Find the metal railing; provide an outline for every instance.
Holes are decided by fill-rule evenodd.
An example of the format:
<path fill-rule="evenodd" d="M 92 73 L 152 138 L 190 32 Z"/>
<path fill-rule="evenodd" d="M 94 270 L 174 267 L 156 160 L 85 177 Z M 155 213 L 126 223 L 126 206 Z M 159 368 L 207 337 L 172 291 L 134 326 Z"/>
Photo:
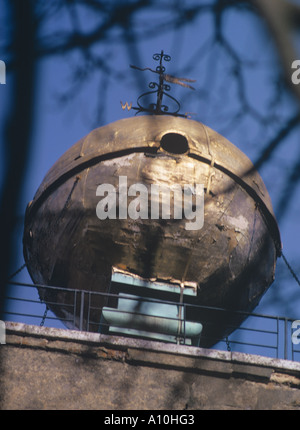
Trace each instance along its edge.
<path fill-rule="evenodd" d="M 111 294 L 82 290 L 74 290 L 65 288 L 16 282 L 10 282 L 11 287 L 9 295 L 6 297 L 5 320 L 60 328 L 75 328 L 79 330 L 106 333 L 114 335 L 147 337 L 147 335 L 163 340 L 168 337 L 176 338 L 178 343 L 197 346 L 197 339 L 190 342 L 187 331 L 188 324 L 196 321 L 189 316 L 197 314 L 203 315 L 203 319 L 199 318 L 203 327 L 210 323 L 210 314 L 216 315 L 220 315 L 220 320 L 224 319 L 224 315 L 230 315 L 231 321 L 243 320 L 240 326 L 233 331 L 228 338 L 216 339 L 213 349 L 234 351 L 260 355 L 269 357 L 300 361 L 300 343 L 296 345 L 292 325 L 294 320 L 289 318 L 254 313 L 234 312 L 223 309 L 196 305 L 189 303 L 181 303 L 171 300 L 161 300 L 156 298 L 144 297 L 136 305 L 136 299 L 120 294 Z M 165 322 L 176 321 L 178 325 L 178 333 L 165 333 L 155 318 L 143 310 L 146 303 L 177 306 L 181 310 L 178 317 L 160 316 Z M 110 333 L 111 325 L 103 317 L 103 310 L 108 309 L 113 312 L 119 312 L 117 305 L 118 300 L 124 297 L 128 300 L 135 300 L 135 310 L 121 311 L 128 317 L 122 327 L 116 327 Z M 139 325 L 134 331 L 133 324 L 128 323 L 131 317 L 133 322 L 138 317 Z M 139 322 L 148 318 L 150 315 L 150 322 L 148 327 Z"/>

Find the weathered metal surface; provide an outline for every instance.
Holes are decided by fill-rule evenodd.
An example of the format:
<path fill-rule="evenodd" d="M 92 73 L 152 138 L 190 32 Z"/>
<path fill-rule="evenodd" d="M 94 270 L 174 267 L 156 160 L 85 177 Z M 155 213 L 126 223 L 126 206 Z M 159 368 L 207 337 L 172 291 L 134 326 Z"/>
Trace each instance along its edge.
<path fill-rule="evenodd" d="M 274 279 L 276 258 L 281 252 L 280 236 L 269 196 L 262 180 L 247 157 L 226 139 L 214 131 L 198 122 L 170 116 L 145 116 L 118 121 L 93 131 L 67 151 L 49 171 L 27 209 L 24 233 L 24 256 L 33 281 L 39 283 L 93 291 L 108 291 L 112 267 L 136 274 L 144 278 L 176 282 L 196 282 L 198 286 L 197 296 L 193 301 L 197 304 L 249 311 L 253 309 Z M 100 220 L 96 215 L 96 207 L 100 198 L 95 195 L 98 185 L 106 183 L 112 184 L 119 194 L 119 176 L 127 176 L 127 185 L 142 183 L 150 189 L 151 184 L 170 185 L 204 184 L 205 194 L 204 227 L 198 230 L 186 230 L 186 219 L 110 219 Z M 189 318 L 203 322 L 204 336 L 221 336 L 230 331 L 227 320 L 217 315 L 196 315 L 192 312 Z M 174 141 L 175 149 L 162 143 L 168 133 Z M 66 315 L 66 307 L 52 307 L 58 316 Z M 105 300 L 100 300 L 93 305 L 106 306 Z M 203 346 L 214 342 L 203 340 Z M 207 319 L 214 324 L 205 325 Z M 51 299 L 59 302 L 59 296 Z M 238 325 L 240 320 L 233 323 Z"/>

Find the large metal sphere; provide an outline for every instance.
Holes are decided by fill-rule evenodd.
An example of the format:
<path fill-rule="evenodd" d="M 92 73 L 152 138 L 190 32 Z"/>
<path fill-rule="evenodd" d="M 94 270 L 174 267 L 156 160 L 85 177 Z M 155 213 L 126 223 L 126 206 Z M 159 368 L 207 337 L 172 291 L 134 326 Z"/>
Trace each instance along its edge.
<path fill-rule="evenodd" d="M 176 282 L 197 282 L 197 297 L 193 300 L 196 304 L 248 311 L 252 310 L 273 281 L 276 259 L 281 250 L 280 237 L 269 196 L 262 180 L 247 157 L 225 138 L 199 122 L 170 116 L 142 116 L 118 121 L 93 131 L 69 149 L 54 165 L 49 171 L 27 209 L 24 234 L 24 256 L 32 279 L 36 283 L 103 292 L 108 290 L 112 267 L 136 274 L 146 279 Z M 130 219 L 109 219 L 101 220 L 97 217 L 96 208 L 101 198 L 95 194 L 100 184 L 113 184 L 119 196 L 119 177 L 126 177 L 128 186 L 139 183 L 146 185 L 150 191 L 151 184 L 170 185 L 204 184 L 204 226 L 197 230 L 186 230 L 187 219 Z M 209 329 L 209 336 L 218 336 L 230 331 L 225 322 L 215 321 L 215 326 Z M 49 306 L 61 317 L 67 313 L 63 306 L 55 307 L 55 303 Z M 204 340 L 203 345 L 212 343 Z M 53 301 L 59 301 L 58 295 Z"/>

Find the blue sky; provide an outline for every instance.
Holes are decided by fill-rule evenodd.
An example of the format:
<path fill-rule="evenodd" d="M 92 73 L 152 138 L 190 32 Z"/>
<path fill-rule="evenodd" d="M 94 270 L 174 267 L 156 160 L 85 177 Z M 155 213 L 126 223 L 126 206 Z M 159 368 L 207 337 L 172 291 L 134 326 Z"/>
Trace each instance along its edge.
<path fill-rule="evenodd" d="M 138 96 L 147 89 L 147 83 L 154 78 L 147 72 L 139 76 L 128 65 L 138 61 L 141 67 L 156 67 L 151 55 L 162 50 L 173 58 L 167 65 L 167 73 L 197 80 L 195 92 L 173 85 L 171 94 L 182 102 L 182 111 L 195 112 L 193 119 L 200 121 L 222 134 L 249 156 L 253 162 L 257 159 L 265 143 L 275 136 L 280 127 L 296 108 L 296 102 L 288 91 L 284 91 L 279 101 L 273 100 L 278 70 L 278 62 L 271 37 L 261 21 L 248 13 L 232 11 L 226 15 L 223 28 L 228 42 L 246 65 L 242 70 L 248 106 L 252 109 L 247 113 L 241 101 L 239 90 L 234 79 L 233 70 L 236 65 L 228 49 L 214 43 L 214 24 L 212 14 L 206 13 L 186 26 L 159 32 L 146 38 L 149 21 L 159 24 L 169 21 L 171 9 L 167 7 L 177 2 L 165 2 L 154 12 L 148 10 L 136 16 L 132 24 L 139 41 L 136 45 L 124 44 L 124 32 L 119 28 L 112 29 L 110 36 L 111 44 L 97 44 L 91 49 L 95 55 L 107 59 L 113 73 L 105 77 L 96 71 L 87 73 L 73 90 L 73 96 L 70 101 L 63 104 L 58 102 L 58 96 L 72 87 L 72 70 L 84 63 L 83 52 L 75 51 L 68 55 L 52 56 L 39 61 L 38 95 L 36 99 L 33 144 L 27 175 L 19 207 L 20 217 L 24 214 L 27 203 L 31 200 L 47 171 L 64 152 L 93 128 L 124 118 L 132 117 L 135 112 L 121 109 L 120 100 L 135 103 Z M 276 280 L 261 301 L 255 312 L 300 319 L 300 289 L 280 259 L 277 266 Z M 284 179 L 296 157 L 300 158 L 299 127 L 287 137 L 284 143 L 274 154 L 270 162 L 264 165 L 260 171 L 270 194 L 275 211 L 285 190 Z M 298 186 L 286 214 L 279 222 L 285 254 L 296 269 L 300 268 L 300 250 L 298 245 L 300 237 L 300 186 Z M 70 15 L 65 11 L 45 24 L 43 31 L 44 36 L 67 30 L 71 24 Z M 99 16 L 79 10 L 79 27 L 84 31 L 99 23 Z M 22 221 L 16 232 L 17 244 L 15 265 L 16 269 L 23 263 L 22 248 Z M 6 86 L 1 85 L 2 114 L 7 106 L 10 81 L 9 75 Z M 30 281 L 28 274 L 24 270 L 15 280 L 26 282 Z M 194 0 L 180 3 L 198 5 L 201 1 Z M 257 121 L 259 115 L 270 121 Z"/>

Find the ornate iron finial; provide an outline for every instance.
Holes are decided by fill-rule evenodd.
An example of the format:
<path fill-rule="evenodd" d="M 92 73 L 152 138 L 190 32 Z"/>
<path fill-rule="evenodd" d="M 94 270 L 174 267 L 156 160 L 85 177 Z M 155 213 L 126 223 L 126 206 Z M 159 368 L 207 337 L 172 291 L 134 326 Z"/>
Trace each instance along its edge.
<path fill-rule="evenodd" d="M 137 100 L 137 107 L 133 107 L 131 102 L 129 106 L 127 102 L 125 104 L 121 103 L 123 111 L 126 107 L 128 110 L 133 109 L 137 111 L 137 114 L 143 112 L 157 115 L 161 115 L 165 114 L 177 116 L 188 117 L 188 114 L 180 114 L 180 103 L 175 98 L 168 94 L 171 88 L 166 82 L 177 84 L 187 88 L 195 89 L 190 85 L 185 82 L 195 82 L 195 80 L 184 78 L 179 78 L 165 73 L 166 68 L 162 65 L 163 61 L 169 62 L 172 58 L 168 55 L 164 53 L 163 49 L 160 54 L 154 54 L 153 59 L 160 62 L 155 71 L 150 68 L 141 68 L 136 66 L 130 65 L 130 67 L 136 70 L 143 71 L 149 70 L 153 73 L 158 74 L 159 78 L 159 82 L 150 82 L 148 87 L 153 90 L 143 93 Z M 156 103 L 151 103 L 146 106 L 143 100 L 154 93 L 157 96 Z M 166 96 L 173 105 L 173 109 L 171 111 L 168 105 L 162 103 L 163 101 L 163 96 Z"/>

